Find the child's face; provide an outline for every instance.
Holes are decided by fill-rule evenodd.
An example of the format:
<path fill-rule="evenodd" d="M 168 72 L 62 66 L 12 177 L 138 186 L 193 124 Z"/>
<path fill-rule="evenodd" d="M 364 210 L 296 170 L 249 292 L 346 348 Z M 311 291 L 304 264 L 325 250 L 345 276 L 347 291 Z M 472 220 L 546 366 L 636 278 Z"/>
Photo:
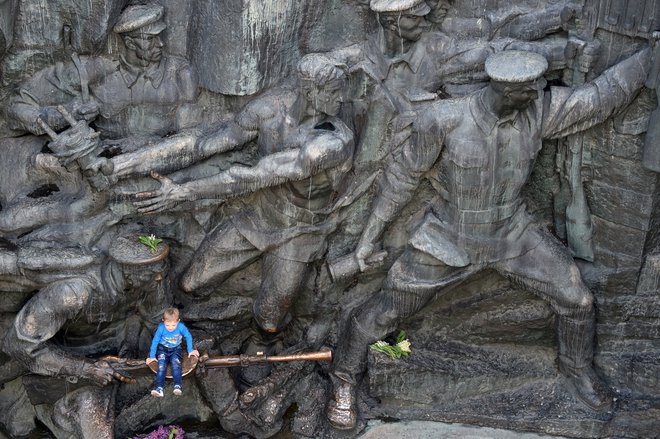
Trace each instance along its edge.
<path fill-rule="evenodd" d="M 172 319 L 170 320 L 163 320 L 166 329 L 171 332 L 172 331 L 176 328 L 180 320 L 181 319 L 175 319 L 177 320 Z"/>

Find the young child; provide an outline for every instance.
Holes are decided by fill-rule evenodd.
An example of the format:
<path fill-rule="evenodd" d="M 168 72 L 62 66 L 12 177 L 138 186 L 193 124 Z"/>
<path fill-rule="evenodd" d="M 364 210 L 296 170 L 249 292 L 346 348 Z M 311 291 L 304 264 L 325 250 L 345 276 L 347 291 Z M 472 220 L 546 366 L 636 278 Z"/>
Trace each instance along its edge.
<path fill-rule="evenodd" d="M 190 333 L 184 324 L 180 322 L 179 309 L 171 307 L 164 311 L 163 320 L 159 325 L 151 345 L 150 356 L 146 360 L 147 365 L 154 361 L 158 361 L 158 369 L 155 389 L 151 391 L 152 396 L 163 397 L 163 390 L 168 364 L 170 362 L 174 385 L 173 395 L 182 395 L 182 372 L 181 368 L 182 360 L 182 354 L 181 341 L 185 336 L 188 352 L 188 356 L 199 356 L 199 352 L 193 348 L 193 341 Z"/>

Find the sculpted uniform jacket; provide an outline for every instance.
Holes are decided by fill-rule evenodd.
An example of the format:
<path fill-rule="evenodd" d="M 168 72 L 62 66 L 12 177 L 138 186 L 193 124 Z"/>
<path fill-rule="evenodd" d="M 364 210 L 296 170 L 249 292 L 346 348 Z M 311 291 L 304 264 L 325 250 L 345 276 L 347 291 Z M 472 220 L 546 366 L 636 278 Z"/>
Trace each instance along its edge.
<path fill-rule="evenodd" d="M 465 98 L 436 102 L 422 115 L 418 125 L 419 142 L 409 142 L 392 156 L 372 214 L 388 223 L 410 199 L 421 177 L 427 174 L 438 194 L 410 237 L 409 244 L 448 265 L 459 267 L 474 263 L 487 263 L 518 256 L 538 244 L 540 231 L 536 230 L 520 198 L 521 188 L 527 180 L 544 138 L 557 138 L 583 130 L 603 121 L 619 107 L 630 101 L 643 84 L 647 69 L 648 51 L 643 51 L 616 65 L 592 82 L 580 88 L 554 87 L 544 95 L 540 84 L 538 100 L 507 118 L 498 118 L 483 103 L 484 90 Z"/>
<path fill-rule="evenodd" d="M 320 120 L 297 123 L 301 116 L 296 114 L 302 106 L 299 95 L 292 90 L 280 89 L 249 104 L 237 118 L 240 125 L 250 130 L 258 130 L 257 144 L 262 158 L 276 157 L 277 153 L 295 149 L 300 149 L 296 165 L 300 179 L 284 179 L 280 182 L 274 180 L 273 173 L 264 176 L 263 181 L 257 182 L 265 187 L 244 200 L 239 200 L 228 208 L 227 216 L 240 233 L 259 250 L 272 252 L 284 259 L 302 262 L 314 261 L 325 252 L 325 236 L 333 230 L 325 221 L 329 212 L 325 211 L 344 176 L 351 167 L 354 149 L 353 133 L 338 117 L 330 117 Z M 249 192 L 249 182 L 242 181 L 235 193 Z"/>

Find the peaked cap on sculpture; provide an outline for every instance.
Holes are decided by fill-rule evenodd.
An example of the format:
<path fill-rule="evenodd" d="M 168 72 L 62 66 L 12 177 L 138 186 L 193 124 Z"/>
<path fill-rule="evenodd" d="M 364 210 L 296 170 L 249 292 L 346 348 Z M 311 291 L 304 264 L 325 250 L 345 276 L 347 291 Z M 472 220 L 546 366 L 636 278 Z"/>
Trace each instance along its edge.
<path fill-rule="evenodd" d="M 431 9 L 425 0 L 371 0 L 370 7 L 374 12 L 381 13 L 400 13 L 403 15 L 412 15 L 423 16 L 429 13 Z"/>
<path fill-rule="evenodd" d="M 164 12 L 164 7 L 157 4 L 147 4 L 145 5 L 132 5 L 127 7 L 121 14 L 119 19 L 113 29 L 115 33 L 119 34 L 132 32 L 138 30 L 142 33 L 155 35 L 160 33 L 167 27 L 163 20 Z"/>
<path fill-rule="evenodd" d="M 499 52 L 489 56 L 485 63 L 485 70 L 490 79 L 494 81 L 512 83 L 520 83 L 533 81 L 539 78 L 544 74 L 548 67 L 548 62 L 543 56 L 537 53 L 526 51 L 511 50 Z"/>

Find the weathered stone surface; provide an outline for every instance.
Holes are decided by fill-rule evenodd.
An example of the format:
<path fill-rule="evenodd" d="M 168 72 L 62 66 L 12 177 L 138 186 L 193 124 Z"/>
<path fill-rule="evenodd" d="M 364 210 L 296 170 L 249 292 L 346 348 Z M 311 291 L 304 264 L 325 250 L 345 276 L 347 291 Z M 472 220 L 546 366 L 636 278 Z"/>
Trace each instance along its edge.
<path fill-rule="evenodd" d="M 590 130 L 585 138 L 589 149 L 593 151 L 600 151 L 607 155 L 627 159 L 637 163 L 641 162 L 643 145 L 643 137 L 617 133 L 613 128 L 612 122 L 606 122 L 597 126 Z"/>
<path fill-rule="evenodd" d="M 189 101 L 167 100 L 166 109 L 186 110 L 190 126 L 172 118 L 165 137 L 103 138 L 101 156 L 112 163 L 163 143 L 181 147 L 165 159 L 152 155 L 130 162 L 141 170 L 115 181 L 89 178 L 95 171 L 54 155 L 41 131 L 10 131 L 7 118 L 21 79 L 57 62 L 71 63 L 71 50 L 94 59 L 136 55 L 111 31 L 124 5 L 146 2 L 129 0 L 0 0 L 0 246 L 0 347 L 8 350 L 4 336 L 32 345 L 13 358 L 0 352 L 0 436 L 22 437 L 43 426 L 59 438 L 72 437 L 53 417 L 53 403 L 76 386 L 58 377 L 39 376 L 44 385 L 28 396 L 22 360 L 51 346 L 14 333 L 16 315 L 33 295 L 50 291 L 50 298 L 33 307 L 43 311 L 37 325 L 63 351 L 93 358 L 105 351 L 142 358 L 161 312 L 145 308 L 154 304 L 179 306 L 200 350 L 235 355 L 255 335 L 277 354 L 355 346 L 342 331 L 358 307 L 378 292 L 426 209 L 447 196 L 452 184 L 463 189 L 460 179 L 441 180 L 438 168 L 431 169 L 376 243 L 389 252 L 381 265 L 333 283 L 327 264 L 356 250 L 383 182 L 379 178 L 347 208 L 333 206 L 377 169 L 386 167 L 403 146 L 390 137 L 399 121 L 413 120 L 413 141 L 419 140 L 418 123 L 430 115 L 423 103 L 483 85 L 483 55 L 510 47 L 510 38 L 537 39 L 549 28 L 550 37 L 531 42 L 538 51 L 555 57 L 546 78 L 554 87 L 590 81 L 605 68 L 650 45 L 649 19 L 657 17 L 657 0 L 586 0 L 563 10 L 563 1 L 426 0 L 435 20 L 428 28 L 421 17 L 402 13 L 389 22 L 369 8 L 371 3 L 387 7 L 415 1 L 323 0 L 156 0 L 165 7 L 164 53 L 180 56 L 173 66 L 189 66 L 184 74 L 199 78 L 201 90 L 190 90 Z M 414 353 L 399 362 L 371 352 L 367 378 L 359 387 L 356 429 L 343 431 L 330 427 L 324 412 L 332 395 L 332 364 L 311 363 L 262 387 L 253 405 L 236 399 L 253 383 L 250 373 L 226 369 L 200 370 L 184 379 L 184 397 L 173 399 L 169 382 L 164 400 L 148 396 L 154 377 L 139 377 L 137 385 L 113 384 L 116 437 L 127 437 L 169 422 L 213 423 L 214 434 L 190 433 L 194 437 L 283 437 L 353 439 L 370 419 L 464 422 L 510 430 L 506 433 L 466 430 L 456 434 L 531 438 L 530 432 L 588 438 L 648 438 L 660 431 L 659 271 L 660 203 L 657 175 L 641 167 L 645 129 L 657 103 L 658 81 L 652 79 L 628 108 L 586 132 L 581 173 L 574 179 L 585 184 L 594 228 L 595 262 L 578 261 L 582 278 L 596 298 L 595 370 L 618 396 L 612 411 L 595 412 L 577 400 L 557 365 L 557 317 L 548 302 L 500 276 L 489 265 L 461 285 L 439 289 L 426 308 L 396 324 L 407 331 Z M 163 237 L 171 248 L 167 283 L 143 288 L 148 297 L 120 305 L 139 277 L 133 269 L 124 280 L 105 263 L 95 272 L 89 255 L 104 255 L 120 233 L 138 230 Z M 234 228 L 242 225 L 227 205 L 260 206 L 249 193 L 256 187 L 263 189 L 265 204 L 278 189 L 282 206 L 262 209 L 264 219 L 281 207 L 283 229 L 328 226 L 326 248 L 303 262 L 280 253 L 275 231 L 257 246 L 255 236 Z M 552 139 L 512 168 L 500 189 L 526 182 L 522 197 L 541 232 L 552 232 L 553 195 L 568 185 L 556 144 L 565 140 Z M 265 159 L 283 159 L 307 141 L 307 133 L 335 132 L 343 123 L 357 153 L 335 181 L 325 168 L 304 187 L 300 175 L 270 161 L 252 181 L 243 180 Z M 342 59 L 333 74 L 348 74 L 351 93 L 329 93 L 342 107 L 337 119 L 325 120 L 322 95 L 295 94 L 296 64 L 303 54 L 320 51 Z M 284 264 L 309 270 L 285 305 L 284 330 L 276 336 L 259 332 L 254 323 L 260 290 L 270 300 L 294 272 L 284 271 L 270 283 L 262 282 Z M 158 90 L 158 63 L 150 60 L 149 69 L 113 64 L 122 72 L 117 89 L 130 90 L 132 124 L 159 106 L 141 98 L 147 90 L 159 99 L 180 89 Z M 168 190 L 221 172 L 228 180 L 205 187 L 213 194 L 196 194 L 160 214 L 145 215 L 136 211 L 134 192 Z M 36 111 L 31 118 L 61 115 L 53 106 L 66 103 L 76 118 L 88 117 L 93 129 L 100 121 L 96 114 L 75 113 L 74 104 L 94 104 L 84 91 L 86 77 L 78 71 L 62 89 L 40 98 L 20 97 Z M 229 267 L 250 252 L 249 261 L 220 282 L 212 282 L 204 289 L 186 289 L 180 279 L 194 261 L 211 255 L 202 275 L 224 256 Z M 479 60 L 474 66 L 458 65 L 461 83 L 448 86 L 443 78 L 416 80 L 456 66 L 452 58 L 434 70 L 416 66 L 474 44 L 482 49 L 461 52 L 460 62 Z M 406 422 L 376 425 L 363 437 L 424 437 L 454 434 Z M 473 143 L 456 145 L 448 138 L 439 159 L 482 172 L 488 157 L 481 151 L 459 157 Z M 10 208 L 61 200 L 45 211 L 41 228 L 6 221 Z M 220 222 L 225 224 L 233 245 L 195 252 Z M 63 214 L 74 201 L 100 192 L 92 218 Z M 402 306 L 412 305 L 417 277 L 413 276 L 395 299 Z M 110 92 L 101 106 L 102 118 L 114 112 L 116 96 Z M 560 247 L 554 247 L 543 263 L 559 258 L 572 266 Z M 432 142 L 408 157 L 415 164 L 435 146 Z M 328 189 L 325 206 L 312 206 L 316 192 Z M 605 80 L 617 94 L 627 87 L 615 85 L 623 75 Z M 491 189 L 482 184 L 467 195 L 477 197 Z M 339 51 L 356 42 L 360 56 Z M 60 70 L 43 82 L 46 88 L 58 82 Z M 239 188 L 225 200 L 220 193 L 234 184 Z M 55 288 L 75 275 L 76 282 L 51 292 L 46 286 Z M 334 156 L 322 148 L 305 158 Z M 76 374 L 82 369 L 80 356 L 69 366 Z M 80 285 L 93 285 L 88 303 Z M 534 276 L 537 266 L 528 264 L 523 275 Z M 457 136 L 466 141 L 485 127 Z M 262 216 L 251 211 L 244 218 L 247 223 Z M 407 46 L 423 50 L 408 58 Z M 160 171 L 159 182 L 149 177 L 150 170 Z M 557 285 L 533 284 L 540 292 Z M 60 374 L 58 363 L 44 375 Z M 448 7 L 446 22 L 436 16 Z M 559 217 L 556 234 L 565 237 Z M 405 32 L 421 31 L 419 41 Z M 593 101 L 606 106 L 609 95 Z M 451 116 L 464 121 L 472 112 Z"/>
<path fill-rule="evenodd" d="M 36 427 L 35 419 L 36 415 L 34 408 L 30 402 L 22 385 L 22 380 L 19 378 L 4 384 L 0 388 L 0 422 L 11 436 L 20 437 L 30 434 Z"/>
<path fill-rule="evenodd" d="M 71 50 L 83 54 L 93 53 L 102 49 L 121 10 L 129 0 L 67 0 L 61 1 L 17 0 L 14 18 L 14 32 L 11 53 L 4 58 L 2 78 L 5 83 L 18 77 L 24 78 L 55 60 L 67 59 L 66 51 Z M 69 29 L 68 33 L 63 29 L 66 25 Z"/>
<path fill-rule="evenodd" d="M 623 321 L 627 321 L 630 318 L 647 318 L 651 319 L 658 315 L 660 311 L 660 298 L 656 295 L 637 295 L 635 296 L 625 295 L 608 297 L 599 303 L 599 313 L 604 317 L 616 317 Z"/>
<path fill-rule="evenodd" d="M 595 361 L 598 366 L 608 378 L 614 388 L 626 398 L 638 399 L 656 398 L 660 388 L 658 360 L 660 353 L 657 345 L 648 344 L 644 346 L 622 343 L 618 346 L 611 343 L 603 342 L 609 351 L 599 353 Z M 637 347 L 640 351 L 625 351 L 633 347 Z"/>
<path fill-rule="evenodd" d="M 602 219 L 633 228 L 644 231 L 648 231 L 650 224 L 650 217 L 653 205 L 653 197 L 649 195 L 645 195 L 628 189 L 612 186 L 608 183 L 603 183 L 595 181 L 585 186 L 587 198 L 593 215 L 601 217 Z"/>
<path fill-rule="evenodd" d="M 558 436 L 553 436 L 539 435 L 532 433 L 516 432 L 508 430 L 452 424 L 446 424 L 437 422 L 419 421 L 390 422 L 386 423 L 380 421 L 370 421 L 367 426 L 366 432 L 357 437 L 360 439 L 428 439 L 435 438 L 456 439 L 460 438 L 479 439 L 541 439 L 558 438 Z"/>
<path fill-rule="evenodd" d="M 642 194 L 650 195 L 655 193 L 656 187 L 657 175 L 654 173 L 643 168 L 639 161 L 629 160 L 614 156 L 598 150 L 594 150 L 591 155 L 593 170 L 593 179 L 610 186 L 621 187 Z"/>
<path fill-rule="evenodd" d="M 531 355 L 521 353 L 512 345 L 493 345 L 474 348 L 464 344 L 431 342 L 419 348 L 413 347 L 414 354 L 405 359 L 393 360 L 383 353 L 370 353 L 369 382 L 370 393 L 378 398 L 408 401 L 413 404 L 442 405 L 453 401 L 457 394 L 464 398 L 469 398 L 479 395 L 485 395 L 508 388 L 516 387 L 532 380 L 553 377 L 556 372 L 553 362 L 554 355 L 553 351 L 534 350 Z"/>
<path fill-rule="evenodd" d="M 647 295 L 656 296 L 651 298 L 652 301 L 657 298 L 657 294 L 660 287 L 660 254 L 656 253 L 651 253 L 647 255 L 642 268 L 637 285 L 637 294 L 646 296 Z"/>
<path fill-rule="evenodd" d="M 311 26 L 315 23 L 316 15 L 323 11 L 323 7 L 313 2 L 295 0 L 252 2 L 233 0 L 224 3 L 222 9 L 218 9 L 216 0 L 197 0 L 192 12 L 190 42 L 192 63 L 196 66 L 201 86 L 215 92 L 231 95 L 251 95 L 277 83 L 291 73 L 296 60 L 300 57 L 298 32 L 302 26 Z M 222 51 L 213 50 L 217 47 L 224 47 Z"/>
<path fill-rule="evenodd" d="M 594 215 L 592 217 L 594 247 L 618 255 L 623 255 L 637 259 L 642 257 L 646 236 L 646 232 L 632 227 L 624 226 L 616 222 L 606 220 Z"/>

